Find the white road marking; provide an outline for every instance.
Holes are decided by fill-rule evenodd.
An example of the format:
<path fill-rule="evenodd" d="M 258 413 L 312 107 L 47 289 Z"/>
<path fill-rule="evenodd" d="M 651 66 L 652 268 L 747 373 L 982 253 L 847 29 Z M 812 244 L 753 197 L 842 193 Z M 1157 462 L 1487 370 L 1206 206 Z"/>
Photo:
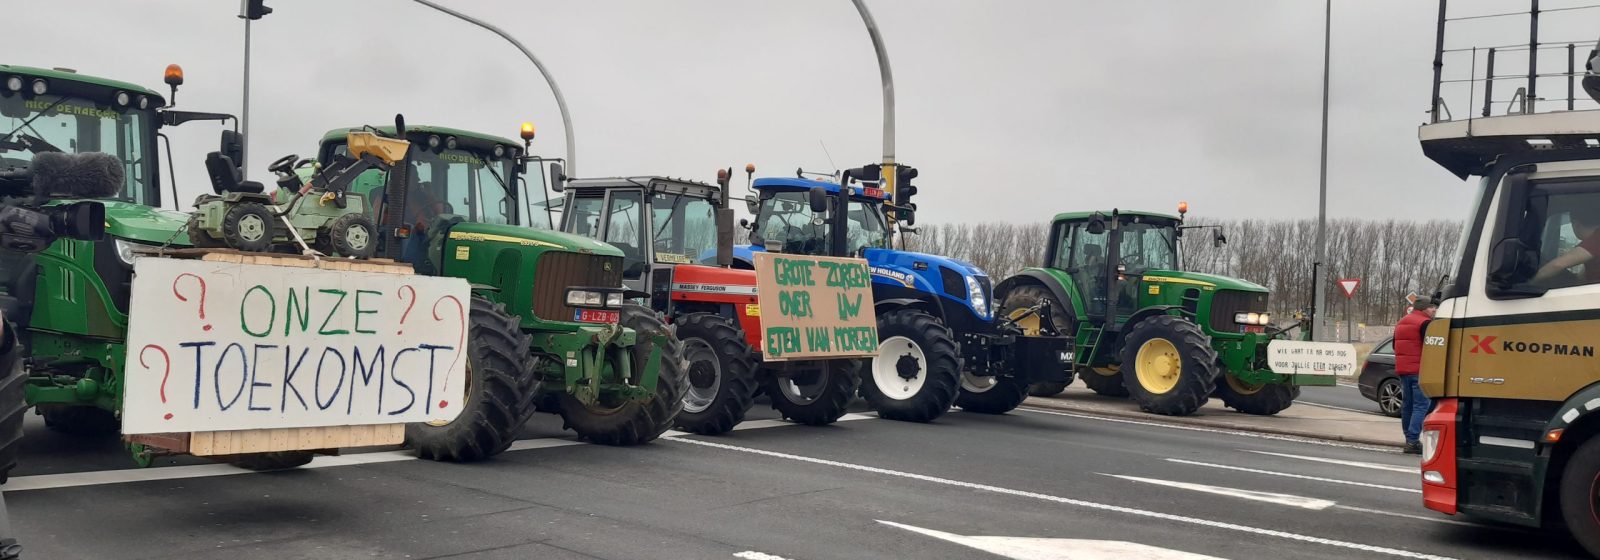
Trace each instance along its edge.
<path fill-rule="evenodd" d="M 1420 466 L 1409 467 L 1366 462 L 1344 460 L 1273 452 L 1241 449 L 1243 451 L 1250 453 L 1302 460 L 1378 470 L 1416 475 L 1420 474 Z"/>
<path fill-rule="evenodd" d="M 1306 401 L 1298 400 L 1294 402 L 1298 404 L 1329 409 L 1373 415 L 1382 415 L 1381 413 L 1376 411 L 1356 409 Z"/>
<path fill-rule="evenodd" d="M 876 521 L 881 524 L 892 526 L 1015 560 L 1124 560 L 1128 559 L 1151 560 L 1223 560 L 1220 558 L 1122 541 L 1052 538 L 1036 538 L 993 536 L 966 536 L 881 520 Z"/>
<path fill-rule="evenodd" d="M 1408 488 L 1328 478 L 1234 466 L 1172 458 L 1167 458 L 1166 461 L 1176 463 L 1260 474 L 1354 486 L 1364 487 L 1421 494 L 1420 488 Z"/>
<path fill-rule="evenodd" d="M 1428 516 L 1407 514 L 1374 509 L 1343 505 L 1335 505 L 1336 509 L 1345 510 L 1417 520 L 1480 528 L 1491 528 L 1504 529 L 1504 527 L 1499 527 L 1456 520 L 1446 518 L 1442 516 Z"/>
<path fill-rule="evenodd" d="M 745 551 L 733 554 L 733 557 L 748 560 L 789 560 L 787 558 L 775 555 L 754 551 Z"/>
<path fill-rule="evenodd" d="M 1449 560 L 1445 557 L 1391 548 L 1312 536 L 1272 529 L 1261 528 L 1219 521 L 1089 501 L 932 476 L 785 453 L 688 438 L 675 438 L 670 441 L 853 470 L 944 485 L 1028 498 L 1101 511 L 1113 512 L 1262 536 L 1267 536 L 1397 557 L 1436 560 Z"/>
<path fill-rule="evenodd" d="M 1211 494 L 1229 496 L 1249 500 L 1319 511 L 1335 506 L 1336 502 L 1329 500 L 1266 492 L 1236 489 L 1216 486 L 1149 478 L 1099 473 L 1103 475 L 1131 481 L 1189 490 Z"/>
<path fill-rule="evenodd" d="M 1028 407 L 1020 407 L 1014 410 L 1028 412 L 1110 422 L 1191 431 L 1220 434 L 1325 446 L 1391 453 L 1396 450 L 1392 447 L 1343 442 L 1303 437 L 1228 429 L 1155 422 L 1040 409 Z"/>

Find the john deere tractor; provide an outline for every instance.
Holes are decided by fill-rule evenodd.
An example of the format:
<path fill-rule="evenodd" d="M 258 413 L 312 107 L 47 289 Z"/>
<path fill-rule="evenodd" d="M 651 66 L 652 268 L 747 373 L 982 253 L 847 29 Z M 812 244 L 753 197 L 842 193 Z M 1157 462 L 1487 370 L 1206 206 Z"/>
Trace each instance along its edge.
<path fill-rule="evenodd" d="M 1300 392 L 1291 378 L 1272 372 L 1267 361 L 1268 344 L 1299 325 L 1276 329 L 1268 311 L 1268 289 L 1244 280 L 1181 270 L 1179 244 L 1186 229 L 1182 217 L 1188 206 L 1181 203 L 1179 215 L 1124 211 L 1064 213 L 1054 217 L 1044 266 L 1024 270 L 996 286 L 1000 317 L 1010 317 L 1045 302 L 1052 312 L 1046 325 L 1036 315 L 1017 322 L 1027 334 L 1047 333 L 1073 338 L 1073 369 L 1089 388 L 1102 395 L 1133 398 L 1148 412 L 1169 415 L 1191 415 L 1215 393 L 1229 407 L 1249 414 L 1270 415 L 1288 408 Z M 1021 376 L 1000 379 L 1006 384 L 1034 383 L 1035 394 L 1058 393 L 1065 384 L 1050 385 Z M 1333 377 L 1312 378 L 1311 383 L 1332 385 Z M 1213 230 L 1212 243 L 1226 242 L 1220 231 Z"/>
<path fill-rule="evenodd" d="M 464 278 L 473 286 L 468 339 L 468 404 L 455 420 L 444 424 L 407 426 L 406 440 L 422 457 L 449 460 L 477 460 L 506 450 L 535 410 L 561 414 L 567 426 L 589 441 L 623 446 L 651 441 L 670 428 L 681 410 L 685 379 L 681 345 L 651 309 L 625 301 L 625 253 L 598 240 L 549 230 L 548 213 L 530 211 L 534 191 L 528 188 L 525 175 L 530 163 L 523 146 L 509 139 L 432 125 L 408 127 L 398 118 L 394 127 L 358 127 L 329 131 L 320 142 L 317 160 L 333 162 L 352 154 L 351 132 L 369 131 L 384 137 L 408 141 L 411 149 L 387 171 L 371 169 L 351 183 L 350 192 L 373 200 L 377 255 L 411 263 L 418 273 Z M 532 140 L 532 127 L 524 127 L 524 142 Z"/>

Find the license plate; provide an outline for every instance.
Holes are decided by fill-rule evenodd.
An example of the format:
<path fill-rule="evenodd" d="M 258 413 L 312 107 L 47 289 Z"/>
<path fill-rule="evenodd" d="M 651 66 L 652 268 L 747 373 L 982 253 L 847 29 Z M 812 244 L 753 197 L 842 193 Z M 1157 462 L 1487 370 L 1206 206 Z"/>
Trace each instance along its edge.
<path fill-rule="evenodd" d="M 576 309 L 574 312 L 574 320 L 578 322 L 591 323 L 615 323 L 619 322 L 620 316 L 620 311 L 604 310 L 582 309 Z"/>

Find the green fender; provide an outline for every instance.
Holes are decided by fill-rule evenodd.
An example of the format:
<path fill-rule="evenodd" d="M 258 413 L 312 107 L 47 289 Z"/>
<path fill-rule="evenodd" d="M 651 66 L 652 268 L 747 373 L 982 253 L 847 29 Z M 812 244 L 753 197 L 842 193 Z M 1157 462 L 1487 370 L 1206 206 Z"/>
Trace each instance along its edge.
<path fill-rule="evenodd" d="M 1075 285 L 1065 271 L 1049 268 L 1027 268 L 1001 282 L 995 287 L 994 298 L 996 303 L 1002 302 L 1010 290 L 1023 285 L 1040 285 L 1051 291 L 1056 300 L 1064 303 L 1071 308 L 1067 310 L 1074 321 L 1084 316 L 1084 302 Z"/>

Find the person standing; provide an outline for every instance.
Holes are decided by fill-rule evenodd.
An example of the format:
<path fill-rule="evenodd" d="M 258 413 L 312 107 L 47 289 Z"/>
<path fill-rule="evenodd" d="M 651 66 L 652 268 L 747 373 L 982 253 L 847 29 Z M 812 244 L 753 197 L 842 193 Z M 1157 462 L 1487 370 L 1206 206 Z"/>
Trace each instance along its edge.
<path fill-rule="evenodd" d="M 1410 454 L 1421 454 L 1420 435 L 1424 418 L 1428 414 L 1431 404 L 1430 399 L 1421 391 L 1418 378 L 1426 323 L 1434 317 L 1435 305 L 1429 298 L 1419 298 L 1413 305 L 1413 309 L 1395 325 L 1393 340 L 1396 373 L 1400 381 L 1402 390 L 1401 421 L 1406 442 L 1404 452 Z"/>

